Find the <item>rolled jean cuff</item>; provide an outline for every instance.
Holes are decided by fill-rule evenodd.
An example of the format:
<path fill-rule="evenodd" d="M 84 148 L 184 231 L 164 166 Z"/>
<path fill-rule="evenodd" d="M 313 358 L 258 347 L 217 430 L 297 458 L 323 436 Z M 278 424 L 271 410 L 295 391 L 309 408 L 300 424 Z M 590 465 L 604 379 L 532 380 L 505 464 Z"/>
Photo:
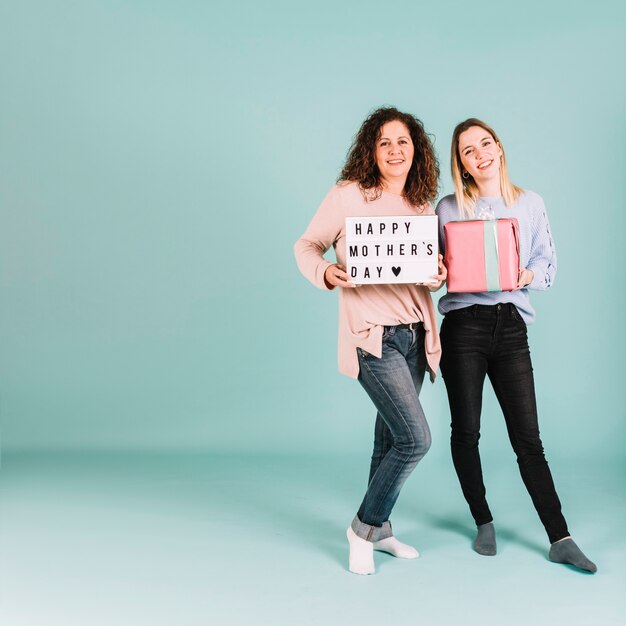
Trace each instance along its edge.
<path fill-rule="evenodd" d="M 351 528 L 357 536 L 370 542 L 374 542 L 388 538 L 393 536 L 392 528 L 390 521 L 386 521 L 379 527 L 363 523 L 359 518 L 357 514 L 351 524 Z"/>

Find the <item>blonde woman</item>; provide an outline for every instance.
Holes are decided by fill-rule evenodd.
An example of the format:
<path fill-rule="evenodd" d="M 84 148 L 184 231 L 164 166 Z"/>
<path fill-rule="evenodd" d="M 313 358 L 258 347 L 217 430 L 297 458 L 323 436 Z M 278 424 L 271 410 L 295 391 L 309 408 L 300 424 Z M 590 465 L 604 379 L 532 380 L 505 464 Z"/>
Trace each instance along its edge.
<path fill-rule="evenodd" d="M 515 217 L 519 222 L 521 267 L 517 288 L 510 292 L 448 293 L 439 300 L 439 311 L 445 315 L 441 330 L 442 354 L 441 368 L 448 395 L 451 413 L 451 445 L 453 461 L 464 495 L 477 526 L 474 548 L 480 555 L 496 555 L 496 538 L 492 515 L 486 499 L 479 449 L 481 406 L 485 376 L 489 377 L 504 415 L 510 441 L 515 452 L 523 481 L 548 535 L 550 543 L 549 557 L 552 561 L 570 564 L 582 570 L 595 573 L 597 567 L 582 552 L 571 538 L 545 457 L 539 432 L 533 373 L 527 338 L 527 325 L 533 322 L 535 314 L 529 299 L 529 289 L 546 290 L 552 285 L 557 267 L 555 248 L 543 200 L 538 194 L 513 186 L 508 176 L 504 149 L 495 131 L 483 121 L 471 117 L 456 127 L 452 137 L 451 166 L 456 193 L 443 198 L 437 205 L 441 240 L 444 247 L 443 228 L 448 221 L 480 217 Z"/>

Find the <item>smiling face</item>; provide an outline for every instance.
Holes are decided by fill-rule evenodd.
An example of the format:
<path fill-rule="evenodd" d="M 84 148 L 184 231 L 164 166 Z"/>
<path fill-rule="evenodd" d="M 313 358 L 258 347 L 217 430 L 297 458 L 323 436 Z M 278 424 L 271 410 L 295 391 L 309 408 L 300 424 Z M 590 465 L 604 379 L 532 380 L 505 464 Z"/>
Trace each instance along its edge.
<path fill-rule="evenodd" d="M 468 173 L 476 182 L 479 187 L 489 182 L 499 179 L 502 150 L 491 134 L 480 126 L 473 126 L 459 135 L 458 149 L 463 171 Z"/>
<path fill-rule="evenodd" d="M 376 144 L 375 157 L 383 187 L 401 192 L 413 162 L 414 148 L 410 133 L 406 125 L 398 120 L 392 120 L 382 126 L 379 137 Z"/>

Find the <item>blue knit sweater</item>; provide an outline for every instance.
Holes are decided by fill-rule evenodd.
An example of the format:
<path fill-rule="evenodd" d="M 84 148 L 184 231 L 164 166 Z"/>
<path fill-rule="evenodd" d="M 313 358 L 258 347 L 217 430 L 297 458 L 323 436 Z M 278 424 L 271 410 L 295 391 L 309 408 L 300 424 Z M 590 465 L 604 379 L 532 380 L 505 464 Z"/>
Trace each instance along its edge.
<path fill-rule="evenodd" d="M 499 303 L 514 303 L 525 322 L 529 324 L 534 321 L 535 312 L 530 303 L 528 289 L 547 290 L 553 283 L 557 267 L 556 253 L 544 203 L 539 194 L 525 190 L 513 206 L 507 207 L 501 197 L 482 197 L 477 204 L 477 214 L 480 209 L 491 207 L 496 218 L 514 217 L 518 219 L 520 234 L 520 258 L 521 268 L 532 270 L 534 274 L 533 280 L 527 288 L 510 292 L 463 293 L 448 293 L 439 300 L 439 311 L 443 314 L 453 310 L 476 304 L 491 305 Z M 447 222 L 464 219 L 457 206 L 455 195 L 448 195 L 439 201 L 436 212 L 439 217 L 439 228 L 441 253 L 445 253 L 444 226 Z"/>

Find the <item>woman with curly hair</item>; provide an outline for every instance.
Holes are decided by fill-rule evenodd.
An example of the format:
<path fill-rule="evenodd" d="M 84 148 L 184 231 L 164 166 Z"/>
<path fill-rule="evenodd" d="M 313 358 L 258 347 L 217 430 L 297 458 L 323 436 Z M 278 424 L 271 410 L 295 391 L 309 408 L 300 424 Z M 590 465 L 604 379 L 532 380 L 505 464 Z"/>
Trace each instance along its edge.
<path fill-rule="evenodd" d="M 349 547 L 349 570 L 358 574 L 374 574 L 373 550 L 381 550 L 401 558 L 417 558 L 417 549 L 396 540 L 389 518 L 403 483 L 431 446 L 430 432 L 418 397 L 426 369 L 434 379 L 441 352 L 434 309 L 429 290 L 438 288 L 445 278 L 445 270 L 439 257 L 439 272 L 428 286 L 409 284 L 372 284 L 356 286 L 346 272 L 345 219 L 351 216 L 363 217 L 433 215 L 431 202 L 436 197 L 439 169 L 431 142 L 418 118 L 391 107 L 376 109 L 365 121 L 356 136 L 337 184 L 329 191 L 305 232 L 295 245 L 295 255 L 299 269 L 314 285 L 324 290 L 339 288 L 339 369 L 341 373 L 358 379 L 377 409 L 374 444 L 367 490 L 355 517 L 347 531 Z M 326 260 L 323 255 L 332 245 L 336 255 L 337 263 Z"/>

